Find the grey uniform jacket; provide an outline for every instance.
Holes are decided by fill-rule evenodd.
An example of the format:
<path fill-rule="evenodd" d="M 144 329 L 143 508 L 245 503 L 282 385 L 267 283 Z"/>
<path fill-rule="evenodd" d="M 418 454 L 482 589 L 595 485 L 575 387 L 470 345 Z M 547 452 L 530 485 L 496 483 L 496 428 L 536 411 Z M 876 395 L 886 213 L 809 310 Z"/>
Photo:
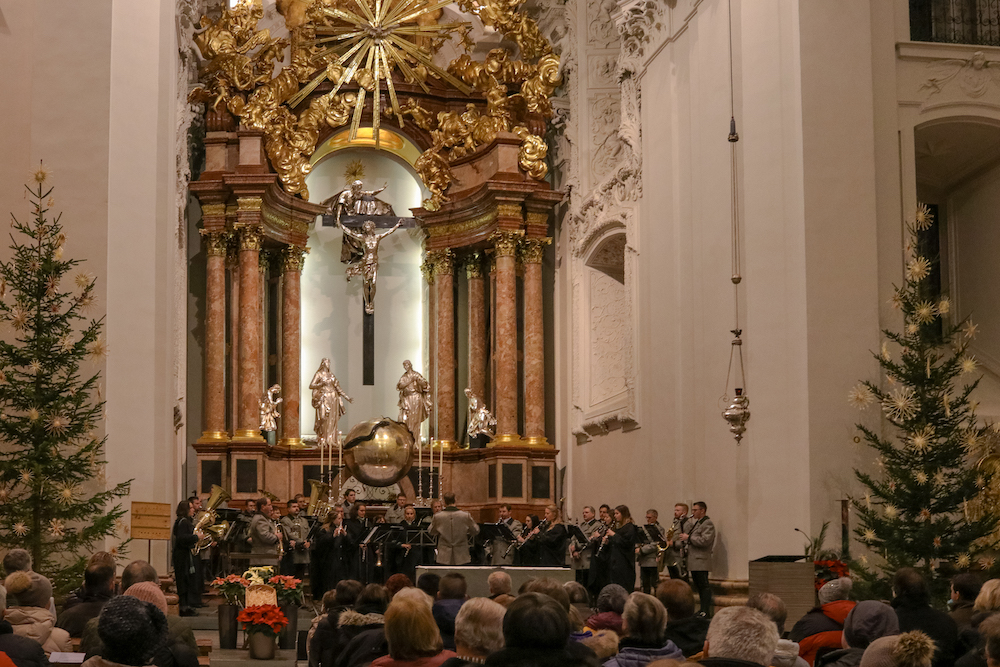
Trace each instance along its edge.
<path fill-rule="evenodd" d="M 511 543 L 502 539 L 495 539 L 492 544 L 492 552 L 491 565 L 509 565 L 513 564 L 516 550 L 510 548 Z M 510 519 L 504 523 L 515 537 L 521 536 L 523 529 L 523 524 L 515 519 Z M 507 553 L 506 557 L 503 555 Z"/>
<path fill-rule="evenodd" d="M 295 564 L 305 564 L 309 562 L 309 554 L 308 550 L 304 548 L 304 543 L 307 539 L 309 532 L 309 523 L 301 514 L 297 517 L 283 516 L 280 521 L 281 528 L 286 538 L 286 550 L 291 549 L 289 541 L 294 541 L 298 544 L 292 552 L 292 562 Z"/>
<path fill-rule="evenodd" d="M 586 570 L 590 568 L 591 560 L 594 549 L 590 547 L 591 542 L 581 544 L 574 539 L 573 545 L 578 550 L 579 558 L 571 558 L 571 564 L 573 569 Z M 589 521 L 584 521 L 579 524 L 581 530 L 588 540 L 601 525 L 600 521 L 596 518 Z"/>
<path fill-rule="evenodd" d="M 273 521 L 259 513 L 252 518 L 248 532 L 251 542 L 251 566 L 276 565 L 276 545 L 278 538 Z M 260 557 L 254 558 L 255 555 Z"/>
<path fill-rule="evenodd" d="M 708 571 L 711 567 L 712 552 L 716 536 L 716 531 L 713 523 L 709 517 L 705 516 L 700 521 L 689 520 L 690 531 L 689 536 L 688 571 Z"/>
<path fill-rule="evenodd" d="M 386 510 L 384 517 L 385 523 L 392 524 L 398 524 L 403 522 L 405 517 L 405 508 L 401 508 L 397 505 L 394 505 Z"/>
<path fill-rule="evenodd" d="M 674 518 L 672 523 L 673 537 L 674 541 L 664 554 L 665 565 L 670 566 L 676 566 L 681 564 L 681 559 L 680 544 L 677 540 L 677 536 L 684 533 L 693 526 L 693 522 L 689 516 L 684 516 L 680 518 Z"/>
<path fill-rule="evenodd" d="M 468 545 L 468 538 L 473 537 L 479 532 L 479 527 L 468 512 L 463 511 L 451 506 L 433 516 L 429 530 L 430 534 L 438 537 L 437 556 L 436 560 L 438 564 L 447 565 L 464 565 L 471 561 Z"/>
<path fill-rule="evenodd" d="M 639 528 L 638 534 L 640 539 L 639 549 L 639 553 L 637 557 L 637 564 L 641 567 L 656 567 L 659 553 L 658 543 L 649 541 L 645 530 L 646 524 L 637 527 Z M 665 531 L 657 521 L 654 525 L 659 532 L 659 536 L 665 536 Z"/>

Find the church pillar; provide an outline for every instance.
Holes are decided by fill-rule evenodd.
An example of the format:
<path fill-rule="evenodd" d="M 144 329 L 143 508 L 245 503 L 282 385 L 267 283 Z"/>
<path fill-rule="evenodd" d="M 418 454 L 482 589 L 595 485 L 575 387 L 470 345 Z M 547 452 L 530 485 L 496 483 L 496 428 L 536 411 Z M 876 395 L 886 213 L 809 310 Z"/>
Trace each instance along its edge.
<path fill-rule="evenodd" d="M 495 315 L 496 329 L 495 388 L 494 392 L 497 424 L 496 444 L 515 444 L 520 442 L 518 431 L 517 325 L 516 296 L 516 250 L 523 231 L 498 231 L 492 237 L 495 248 L 496 274 L 496 308 Z"/>
<path fill-rule="evenodd" d="M 260 251 L 263 232 L 256 220 L 260 213 L 260 197 L 242 197 L 238 199 L 239 237 L 240 321 L 239 340 L 240 392 L 238 421 L 234 439 L 245 441 L 260 441 L 258 402 L 263 390 L 262 381 L 261 291 Z M 243 222 L 244 217 L 251 217 L 254 222 Z"/>
<path fill-rule="evenodd" d="M 482 401 L 486 401 L 486 347 L 487 343 L 485 299 L 485 282 L 483 271 L 481 254 L 476 252 L 469 256 L 466 262 L 466 273 L 468 285 L 469 321 L 469 388 L 473 394 Z"/>
<path fill-rule="evenodd" d="M 525 444 L 532 446 L 543 446 L 548 445 L 545 435 L 544 349 L 543 299 L 542 290 L 542 262 L 544 251 L 544 246 L 550 242 L 550 238 L 531 238 L 522 240 L 521 253 L 524 274 L 523 285 L 524 315 L 524 414 Z"/>
<path fill-rule="evenodd" d="M 300 285 L 305 249 L 295 246 L 289 246 L 284 250 L 283 259 L 282 292 L 282 319 L 281 380 L 283 403 L 280 437 L 281 445 L 291 447 L 301 447 L 300 416 L 300 362 L 301 346 Z"/>
<path fill-rule="evenodd" d="M 434 259 L 434 284 L 437 321 L 436 325 L 437 341 L 435 357 L 437 394 L 437 441 L 444 449 L 452 448 L 455 444 L 456 431 L 455 426 L 455 371 L 456 367 L 454 329 L 454 256 L 449 248 L 436 253 Z"/>
<path fill-rule="evenodd" d="M 434 284 L 434 276 L 433 255 L 429 252 L 421 266 L 421 271 L 428 285 L 428 357 L 426 377 L 430 378 L 431 387 L 432 403 L 428 416 L 428 442 L 432 442 L 436 437 L 436 427 L 437 403 L 436 397 L 437 385 L 436 362 L 436 295 Z"/>
<path fill-rule="evenodd" d="M 228 393 L 227 397 L 229 414 L 228 421 L 228 430 L 231 436 L 238 430 L 240 397 L 239 347 L 240 313 L 239 284 L 240 280 L 239 261 L 239 242 L 238 235 L 231 235 L 226 258 L 226 266 L 228 275 L 229 341 L 226 357 L 228 374 L 227 383 Z"/>
<path fill-rule="evenodd" d="M 229 438 L 226 430 L 225 355 L 226 260 L 228 233 L 217 231 L 207 232 L 203 230 L 206 252 L 205 358 L 204 367 L 205 371 L 203 431 L 199 443 L 225 442 Z M 203 207 L 203 214 L 207 217 L 220 212 L 223 225 L 225 221 L 225 204 L 214 204 Z M 209 206 L 219 207 L 221 211 L 207 210 Z"/>

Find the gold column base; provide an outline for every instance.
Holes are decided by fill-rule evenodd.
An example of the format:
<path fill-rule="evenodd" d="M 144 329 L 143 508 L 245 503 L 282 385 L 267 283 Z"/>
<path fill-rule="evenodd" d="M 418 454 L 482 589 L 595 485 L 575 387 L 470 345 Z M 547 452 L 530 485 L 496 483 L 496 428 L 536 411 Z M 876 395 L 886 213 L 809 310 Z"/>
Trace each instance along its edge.
<path fill-rule="evenodd" d="M 301 438 L 283 438 L 278 441 L 278 446 L 285 447 L 291 449 L 305 449 L 306 447 Z"/>
<path fill-rule="evenodd" d="M 522 444 L 528 447 L 543 448 L 552 446 L 544 436 L 530 436 L 522 439 Z"/>
<path fill-rule="evenodd" d="M 434 440 L 432 443 L 432 450 L 435 446 L 439 449 L 444 449 L 445 451 L 449 451 L 457 449 L 457 442 L 449 440 Z"/>
<path fill-rule="evenodd" d="M 264 438 L 260 435 L 260 431 L 255 429 L 237 429 L 232 439 L 233 442 L 265 442 Z"/>
<path fill-rule="evenodd" d="M 229 434 L 225 431 L 203 431 L 202 436 L 195 442 L 198 444 L 211 444 L 225 442 L 229 442 Z"/>
<path fill-rule="evenodd" d="M 513 433 L 515 434 L 501 434 L 496 436 L 493 440 L 488 443 L 488 447 L 493 447 L 498 445 L 513 446 L 523 445 L 523 442 L 519 434 Z"/>

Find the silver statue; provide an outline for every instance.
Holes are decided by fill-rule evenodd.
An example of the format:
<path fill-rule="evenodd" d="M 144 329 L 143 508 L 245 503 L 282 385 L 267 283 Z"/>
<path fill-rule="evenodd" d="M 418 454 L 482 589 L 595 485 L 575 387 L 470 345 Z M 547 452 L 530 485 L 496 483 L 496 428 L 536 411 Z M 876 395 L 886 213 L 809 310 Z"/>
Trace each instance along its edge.
<path fill-rule="evenodd" d="M 363 283 L 363 296 L 365 312 L 370 315 L 374 313 L 373 301 L 375 296 L 378 264 L 378 250 L 381 240 L 393 232 L 404 222 L 400 218 L 394 226 L 388 232 L 379 233 L 375 232 L 375 225 L 370 219 L 364 222 L 360 233 L 340 225 L 345 237 L 353 239 L 361 250 L 360 254 L 349 265 L 346 272 L 348 281 L 355 276 L 362 275 Z"/>
<path fill-rule="evenodd" d="M 480 435 L 486 435 L 492 440 L 495 436 L 497 423 L 496 420 L 486 407 L 482 400 L 473 394 L 470 388 L 466 388 L 464 392 L 468 400 L 468 420 L 467 433 L 470 439 L 474 438 Z"/>
<path fill-rule="evenodd" d="M 421 425 L 429 416 L 432 404 L 429 382 L 418 372 L 414 370 L 410 361 L 406 359 L 403 363 L 404 372 L 397 384 L 399 395 L 398 405 L 400 410 L 398 421 L 404 423 L 413 436 L 415 442 L 419 442 Z"/>
<path fill-rule="evenodd" d="M 339 419 L 345 412 L 344 400 L 354 402 L 341 388 L 339 382 L 330 370 L 330 360 L 324 357 L 309 386 L 312 391 L 312 406 L 316 409 L 315 428 L 318 443 L 321 447 L 326 446 L 333 446 L 337 444 L 337 426 Z"/>
<path fill-rule="evenodd" d="M 334 216 L 339 227 L 341 215 L 384 216 L 393 216 L 394 212 L 391 205 L 375 196 L 386 189 L 386 185 L 376 190 L 368 191 L 364 190 L 362 181 L 354 180 L 349 187 L 339 192 L 326 200 L 322 203 Z"/>
<path fill-rule="evenodd" d="M 279 416 L 278 405 L 284 400 L 276 395 L 281 391 L 280 385 L 274 383 L 266 392 L 259 404 L 260 426 L 261 431 L 277 431 L 276 421 Z"/>

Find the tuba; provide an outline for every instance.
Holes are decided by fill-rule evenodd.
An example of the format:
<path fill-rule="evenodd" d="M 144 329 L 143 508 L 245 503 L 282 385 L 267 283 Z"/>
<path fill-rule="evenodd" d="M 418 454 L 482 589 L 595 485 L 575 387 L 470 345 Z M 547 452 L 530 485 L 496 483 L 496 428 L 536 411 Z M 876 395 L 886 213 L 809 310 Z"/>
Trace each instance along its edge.
<path fill-rule="evenodd" d="M 202 535 L 197 543 L 192 549 L 192 554 L 197 555 L 214 541 L 218 541 L 225 535 L 229 528 L 229 524 L 226 520 L 215 524 L 217 516 L 215 511 L 222 503 L 231 499 L 231 495 L 224 489 L 216 484 L 211 487 L 211 494 L 206 507 L 195 519 L 194 532 Z"/>
<path fill-rule="evenodd" d="M 332 489 L 330 484 L 311 479 L 307 481 L 309 482 L 311 489 L 308 506 L 306 510 L 306 515 L 311 516 L 325 516 L 327 512 L 333 509 L 329 502 Z"/>

